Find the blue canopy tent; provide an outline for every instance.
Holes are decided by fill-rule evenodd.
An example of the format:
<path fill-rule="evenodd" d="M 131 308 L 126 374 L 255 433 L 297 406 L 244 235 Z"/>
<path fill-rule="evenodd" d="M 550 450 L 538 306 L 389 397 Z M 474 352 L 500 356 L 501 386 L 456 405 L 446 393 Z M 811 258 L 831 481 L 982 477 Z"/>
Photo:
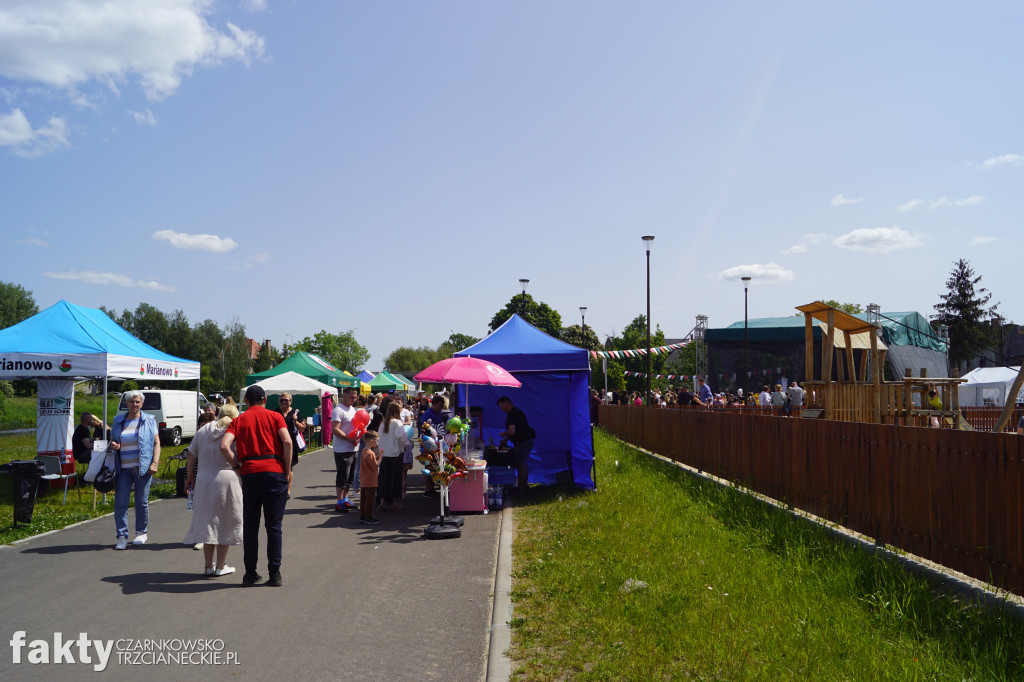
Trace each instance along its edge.
<path fill-rule="evenodd" d="M 483 436 L 497 440 L 499 432 L 505 429 L 505 415 L 496 405 L 497 399 L 506 394 L 526 415 L 530 425 L 537 434 L 529 462 L 529 481 L 547 485 L 555 483 L 558 473 L 570 471 L 577 486 L 590 489 L 595 487 L 592 472 L 594 453 L 589 404 L 590 363 L 587 351 L 551 337 L 514 314 L 501 327 L 479 342 L 454 354 L 458 357 L 467 356 L 491 361 L 513 374 L 523 385 L 517 389 L 473 385 L 469 394 L 472 406 L 482 405 Z M 464 385 L 460 389 L 460 403 L 465 405 L 466 395 Z"/>

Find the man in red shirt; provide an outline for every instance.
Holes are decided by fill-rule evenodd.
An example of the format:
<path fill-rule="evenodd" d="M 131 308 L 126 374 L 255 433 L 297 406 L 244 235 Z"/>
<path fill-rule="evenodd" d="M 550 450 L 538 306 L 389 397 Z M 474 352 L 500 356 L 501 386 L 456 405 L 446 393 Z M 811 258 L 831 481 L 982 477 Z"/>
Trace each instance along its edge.
<path fill-rule="evenodd" d="M 268 585 L 282 586 L 280 570 L 282 558 L 282 525 L 292 461 L 292 442 L 284 419 L 280 413 L 265 409 L 266 395 L 263 388 L 255 385 L 248 388 L 245 395 L 247 410 L 229 425 L 221 441 L 221 452 L 240 476 L 243 495 L 243 552 L 245 571 L 242 582 L 247 586 L 255 585 L 263 578 L 257 573 L 260 519 L 263 513 L 267 531 Z"/>

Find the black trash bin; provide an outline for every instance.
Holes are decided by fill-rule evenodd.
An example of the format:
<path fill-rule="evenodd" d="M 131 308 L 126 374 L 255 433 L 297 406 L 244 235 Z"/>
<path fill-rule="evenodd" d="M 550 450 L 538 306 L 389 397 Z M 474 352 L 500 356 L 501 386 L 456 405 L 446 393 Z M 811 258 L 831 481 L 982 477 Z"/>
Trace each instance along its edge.
<path fill-rule="evenodd" d="M 39 481 L 45 470 L 43 462 L 36 460 L 15 460 L 2 467 L 11 474 L 12 484 L 13 511 L 14 523 L 31 523 L 33 516 L 34 507 Z"/>

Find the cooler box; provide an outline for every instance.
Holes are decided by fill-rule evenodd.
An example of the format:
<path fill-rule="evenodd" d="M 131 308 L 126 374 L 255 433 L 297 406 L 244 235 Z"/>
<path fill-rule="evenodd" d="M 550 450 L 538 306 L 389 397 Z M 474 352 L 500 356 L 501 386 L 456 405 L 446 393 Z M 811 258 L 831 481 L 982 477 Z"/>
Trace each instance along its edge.
<path fill-rule="evenodd" d="M 449 486 L 449 507 L 452 512 L 483 512 L 487 510 L 487 495 L 488 477 L 485 467 L 470 468 L 465 477 L 454 480 Z"/>

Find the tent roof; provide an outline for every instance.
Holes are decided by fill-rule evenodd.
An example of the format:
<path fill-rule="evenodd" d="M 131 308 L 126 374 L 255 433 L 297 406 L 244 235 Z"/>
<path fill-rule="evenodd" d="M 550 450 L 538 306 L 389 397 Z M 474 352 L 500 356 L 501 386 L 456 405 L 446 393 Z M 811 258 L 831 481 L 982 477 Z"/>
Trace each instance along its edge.
<path fill-rule="evenodd" d="M 267 394 L 278 394 L 286 392 L 296 395 L 313 395 L 322 398 L 325 392 L 337 397 L 338 389 L 295 372 L 288 371 L 284 373 L 264 379 L 253 384 L 261 386 Z M 243 389 L 242 393 L 244 397 L 245 390 Z"/>
<path fill-rule="evenodd" d="M 965 374 L 962 378 L 966 380 L 968 384 L 981 384 L 1004 383 L 1011 384 L 1016 378 L 1019 372 L 1020 367 L 986 367 L 982 368 L 977 368 Z"/>
<path fill-rule="evenodd" d="M 488 336 L 471 346 L 453 354 L 458 357 L 464 356 L 486 358 L 510 372 L 523 371 L 589 370 L 589 353 L 585 350 L 551 337 L 527 322 L 517 314 L 513 316 Z"/>
<path fill-rule="evenodd" d="M 360 373 L 355 376 L 366 384 L 372 381 L 375 375 L 367 370 L 363 369 Z"/>
<path fill-rule="evenodd" d="M 402 390 L 405 384 L 396 378 L 392 378 L 385 372 L 379 372 L 372 381 L 368 383 L 373 391 L 385 391 Z"/>
<path fill-rule="evenodd" d="M 110 376 L 140 378 L 181 379 L 198 378 L 200 363 L 170 355 L 147 344 L 127 332 L 101 310 L 83 307 L 61 300 L 56 304 L 17 324 L 0 331 L 0 354 L 6 362 L 0 366 L 0 378 L 31 378 L 45 375 L 37 372 L 6 368 L 6 363 L 23 354 L 59 356 L 53 366 L 58 366 L 66 358 L 77 355 L 67 373 L 71 376 Z M 162 363 L 161 371 L 152 373 L 143 365 L 140 371 L 139 359 Z"/>
<path fill-rule="evenodd" d="M 265 371 L 248 375 L 246 379 L 247 386 L 260 380 L 288 372 L 294 372 L 301 375 L 319 380 L 327 379 L 323 382 L 333 386 L 358 386 L 358 380 L 347 373 L 340 371 L 315 354 L 300 351 L 296 351 L 275 367 Z"/>

